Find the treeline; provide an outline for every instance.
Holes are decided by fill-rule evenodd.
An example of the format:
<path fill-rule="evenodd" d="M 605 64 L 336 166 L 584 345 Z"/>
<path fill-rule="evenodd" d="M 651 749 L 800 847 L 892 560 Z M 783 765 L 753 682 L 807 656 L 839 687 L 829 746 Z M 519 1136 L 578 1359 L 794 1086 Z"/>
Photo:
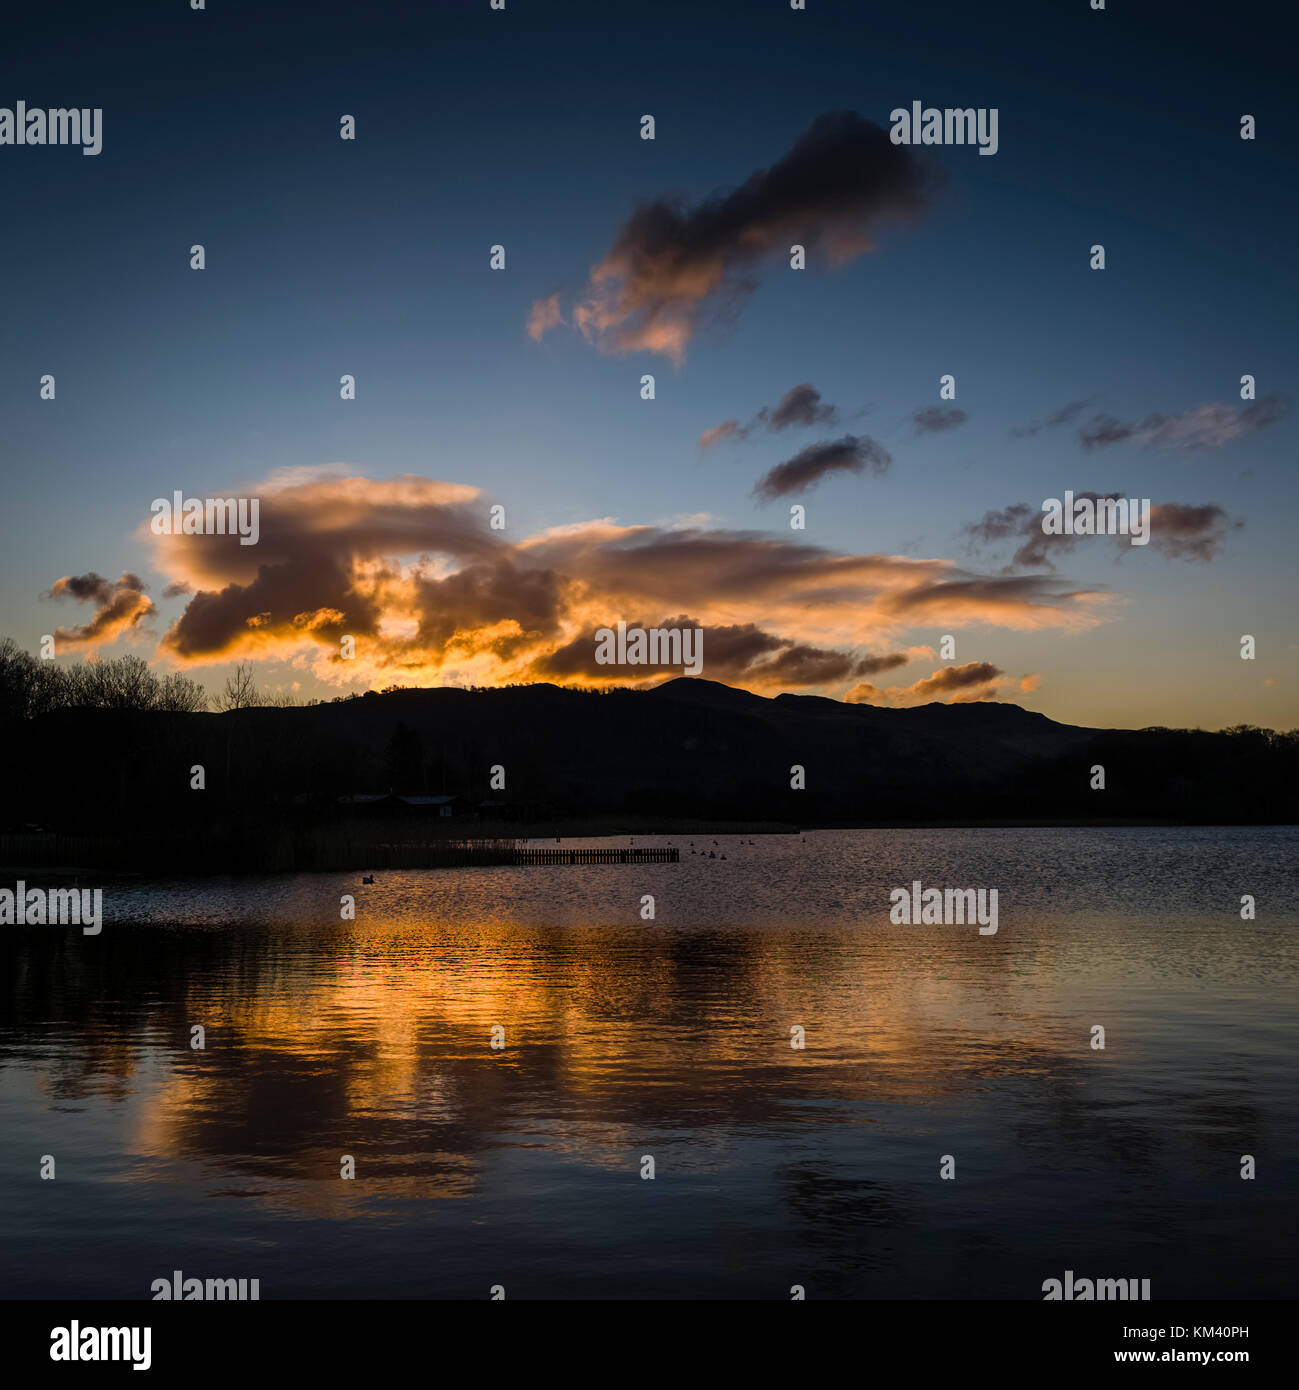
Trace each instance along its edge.
<path fill-rule="evenodd" d="M 251 663 L 241 663 L 216 694 L 210 696 L 202 684 L 177 672 L 160 677 L 141 659 L 132 655 L 109 659 L 91 659 L 68 667 L 35 657 L 6 636 L 0 639 L 0 719 L 31 719 L 58 709 L 111 709 L 176 713 L 227 712 L 253 708 L 283 708 L 348 703 L 366 697 L 357 691 L 322 701 L 316 698 L 301 700 L 289 693 L 264 691 L 257 684 Z M 582 690 L 573 694 L 596 695 L 611 693 L 603 690 Z M 407 688 L 393 685 L 378 693 L 391 694 Z M 471 693 L 496 688 L 473 686 Z"/>
<path fill-rule="evenodd" d="M 124 836 L 172 861 L 174 837 L 223 846 L 222 864 L 254 864 L 287 831 L 298 847 L 356 817 L 374 820 L 357 796 L 460 797 L 451 818 L 415 809 L 402 837 L 472 833 L 485 821 L 516 827 L 623 822 L 668 827 L 707 821 L 813 826 L 1126 822 L 1289 824 L 1299 822 L 1299 735 L 1243 726 L 1228 730 L 1094 730 L 1062 725 L 1009 704 L 934 705 L 896 710 L 796 695 L 767 699 L 715 683 L 684 678 L 645 692 L 623 689 L 600 695 L 543 684 L 485 689 L 396 690 L 290 708 L 267 708 L 247 669 L 235 673 L 212 712 L 201 687 L 183 677 L 160 678 L 134 657 L 57 669 L 0 641 L 0 735 L 7 753 L 0 791 L 0 828 L 11 835 Z M 1097 764 L 1104 769 L 1104 790 L 1094 787 Z"/>
<path fill-rule="evenodd" d="M 200 683 L 177 672 L 160 677 L 141 659 L 132 655 L 105 660 L 91 659 L 68 667 L 38 659 L 6 637 L 0 639 L 0 718 L 29 719 L 59 709 L 106 709 L 176 713 L 199 713 L 211 709 L 219 712 L 258 707 L 291 707 L 302 703 L 289 694 L 259 690 L 250 664 L 241 662 L 219 693 L 212 697 Z"/>
<path fill-rule="evenodd" d="M 140 658 L 132 656 L 65 666 L 38 659 L 6 637 L 0 639 L 0 718 L 21 720 L 34 718 L 58 709 L 86 708 L 194 713 L 209 708 L 209 696 L 201 684 L 176 672 L 160 678 Z"/>

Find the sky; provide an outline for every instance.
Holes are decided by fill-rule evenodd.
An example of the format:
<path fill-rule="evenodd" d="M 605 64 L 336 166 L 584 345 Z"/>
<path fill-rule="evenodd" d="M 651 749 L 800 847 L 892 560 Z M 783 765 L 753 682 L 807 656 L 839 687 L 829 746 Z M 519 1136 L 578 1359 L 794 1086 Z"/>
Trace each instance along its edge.
<path fill-rule="evenodd" d="M 595 665 L 595 632 L 613 622 L 703 628 L 704 675 L 768 695 L 789 691 L 901 706 L 940 700 L 1007 699 L 1067 722 L 1099 727 L 1299 725 L 1299 647 L 1295 632 L 1295 160 L 1285 47 L 1267 8 L 1073 3 L 883 7 L 846 3 L 530 4 L 212 5 L 198 13 L 176 0 L 166 6 L 53 4 L 7 21 L 0 106 L 102 108 L 102 150 L 0 144 L 0 254 L 8 271 L 0 329 L 4 543 L 0 558 L 0 631 L 35 653 L 50 634 L 61 662 L 134 654 L 218 688 L 237 660 L 253 660 L 262 687 L 307 698 L 398 685 L 647 682 L 674 672 Z M 1042 504 L 1067 492 L 1150 500 L 1150 540 L 1042 535 Z M 259 498 L 260 537 L 153 535 L 151 503 L 182 496 Z M 997 110 L 997 147 L 894 144 L 890 113 L 912 105 Z"/>

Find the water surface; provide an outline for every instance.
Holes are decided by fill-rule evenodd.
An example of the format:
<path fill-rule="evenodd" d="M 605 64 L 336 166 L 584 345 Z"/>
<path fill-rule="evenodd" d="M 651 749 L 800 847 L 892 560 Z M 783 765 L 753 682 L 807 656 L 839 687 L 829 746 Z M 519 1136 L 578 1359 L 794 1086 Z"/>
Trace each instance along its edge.
<path fill-rule="evenodd" d="M 176 1268 L 194 1276 L 259 1278 L 262 1297 L 484 1297 L 499 1283 L 510 1297 L 758 1297 L 921 1298 L 1040 1298 L 1042 1280 L 1064 1274 L 1151 1278 L 1154 1298 L 1291 1296 L 1299 1185 L 1295 1002 L 1299 997 L 1299 832 L 1292 828 L 826 831 L 798 836 L 637 838 L 682 846 L 681 863 L 385 872 L 364 889 L 357 874 L 106 883 L 102 935 L 52 927 L 0 928 L 7 980 L 0 1002 L 0 1295 L 139 1298 Z M 891 925 L 888 891 L 916 880 L 938 887 L 997 887 L 1000 928 Z M 1257 898 L 1257 921 L 1239 918 L 1244 893 Z M 340 920 L 341 895 L 356 896 L 356 920 Z M 1258 1178 L 1240 1180 L 1243 1154 L 1254 1155 Z M 56 1157 L 56 1180 L 39 1179 L 44 1154 Z M 356 1180 L 339 1178 L 342 1155 L 354 1156 Z M 206 1030 L 206 1050 L 189 1047 L 194 1024 Z"/>

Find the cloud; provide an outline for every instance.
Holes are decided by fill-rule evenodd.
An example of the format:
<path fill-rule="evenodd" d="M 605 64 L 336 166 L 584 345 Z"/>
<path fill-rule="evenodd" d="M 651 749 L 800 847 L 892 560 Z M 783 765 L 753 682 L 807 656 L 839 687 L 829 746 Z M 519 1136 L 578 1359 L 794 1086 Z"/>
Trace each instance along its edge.
<path fill-rule="evenodd" d="M 1044 422 L 1035 422 L 1013 429 L 1011 433 L 1013 437 L 1033 437 L 1043 428 L 1058 428 L 1072 421 L 1090 404 L 1094 397 L 1090 397 L 1069 402 L 1050 414 Z"/>
<path fill-rule="evenodd" d="M 866 657 L 859 661 L 853 674 L 858 675 L 877 675 L 907 664 L 913 658 L 910 652 L 900 652 Z"/>
<path fill-rule="evenodd" d="M 1245 523 L 1241 520 L 1232 520 L 1221 506 L 1212 503 L 1200 506 L 1166 503 L 1152 505 L 1150 519 L 1151 547 L 1171 557 L 1206 563 L 1212 560 L 1220 550 L 1229 529 L 1241 529 Z"/>
<path fill-rule="evenodd" d="M 735 420 L 730 420 L 703 432 L 700 438 L 700 447 L 706 449 L 729 437 L 739 440 L 745 439 L 757 429 L 778 432 L 793 426 L 808 427 L 833 424 L 837 418 L 837 411 L 833 405 L 822 403 L 821 394 L 809 383 L 802 383 L 788 390 L 775 407 L 764 407 L 743 427 Z"/>
<path fill-rule="evenodd" d="M 760 689 L 827 687 L 880 674 L 932 651 L 900 641 L 914 623 L 1075 630 L 1105 620 L 1109 597 L 1045 577 L 997 578 L 973 574 L 944 559 L 836 552 L 779 534 L 719 529 L 707 518 L 628 527 L 609 519 L 575 523 L 511 541 L 487 527 L 489 502 L 474 488 L 405 474 L 390 479 L 332 478 L 275 489 L 260 484 L 260 539 L 255 546 L 240 546 L 237 536 L 153 535 L 145 520 L 137 532 L 172 590 L 191 590 L 184 609 L 160 639 L 159 654 L 175 666 L 192 667 L 244 659 L 286 661 L 334 685 L 500 684 L 537 678 L 587 685 L 609 683 L 610 669 L 593 667 L 595 629 L 619 621 L 648 626 L 703 626 L 705 675 Z M 60 585 L 103 601 L 105 580 L 85 576 Z M 354 639 L 354 658 L 340 655 L 343 636 Z"/>
<path fill-rule="evenodd" d="M 1048 427 L 1060 427 L 1072 421 L 1090 402 L 1091 398 L 1086 398 L 1068 403 L 1051 414 L 1045 422 Z"/>
<path fill-rule="evenodd" d="M 949 666 L 941 669 L 928 678 L 920 680 L 908 689 L 910 697 L 920 700 L 945 695 L 969 692 L 972 688 L 983 687 L 996 682 L 1005 672 L 989 662 L 972 662 L 961 666 Z"/>
<path fill-rule="evenodd" d="M 1062 627 L 1073 630 L 1093 626 L 1105 609 L 1114 605 L 1117 597 L 1094 590 L 1071 588 L 1068 582 L 1039 576 L 944 578 L 883 596 L 880 605 L 882 614 L 902 620 L 935 624 L 953 621 L 989 622 L 1012 629 L 1029 630 L 1040 627 Z"/>
<path fill-rule="evenodd" d="M 1246 436 L 1281 420 L 1288 412 L 1289 398 L 1283 393 L 1275 392 L 1240 407 L 1217 403 L 1208 403 L 1176 415 L 1152 414 L 1137 422 L 1124 422 L 1107 415 L 1096 415 L 1077 432 L 1083 448 L 1090 451 L 1127 442 L 1146 449 L 1177 449 L 1196 450 L 1220 447 L 1238 438 Z"/>
<path fill-rule="evenodd" d="M 638 207 L 618 232 L 606 256 L 592 269 L 586 290 L 572 312 L 573 324 L 601 351 L 650 350 L 681 364 L 707 310 L 733 316 L 756 287 L 762 263 L 789 255 L 791 245 L 801 245 L 833 266 L 842 265 L 873 248 L 868 232 L 886 217 L 914 217 L 927 207 L 936 168 L 921 165 L 910 146 L 892 144 L 887 130 L 849 110 L 821 114 L 778 162 L 749 176 L 738 188 L 715 193 L 693 206 L 677 198 L 661 197 Z"/>
<path fill-rule="evenodd" d="M 1019 683 L 1019 688 L 1022 692 L 1029 693 L 1036 691 L 1039 687 L 1042 679 L 1038 673 L 1030 673 L 1023 676 Z"/>
<path fill-rule="evenodd" d="M 528 315 L 527 330 L 529 337 L 538 342 L 548 330 L 564 323 L 558 292 L 534 302 Z"/>
<path fill-rule="evenodd" d="M 322 633 L 335 642 L 349 623 L 362 632 L 376 632 L 388 584 L 403 582 L 383 564 L 383 556 L 436 553 L 484 565 L 504 544 L 488 529 L 486 508 L 469 506 L 478 495 L 476 489 L 409 476 L 378 482 L 362 478 L 329 479 L 277 488 L 261 484 L 259 543 L 242 547 L 235 536 L 203 535 L 149 536 L 156 548 L 158 567 L 170 577 L 169 589 L 187 585 L 195 594 L 161 641 L 165 650 L 179 660 L 211 659 L 225 652 L 247 656 L 274 650 L 285 636 L 303 632 Z"/>
<path fill-rule="evenodd" d="M 1017 503 L 999 511 L 990 510 L 977 522 L 968 524 L 965 528 L 966 533 L 978 540 L 991 543 L 1010 537 L 1027 534 L 1036 526 L 1040 529 L 1041 510 L 1024 503 Z"/>
<path fill-rule="evenodd" d="M 742 431 L 738 421 L 730 420 L 706 430 L 701 435 L 699 441 L 700 448 L 705 450 L 712 447 L 724 439 L 737 435 L 742 439 L 747 432 L 747 428 Z"/>
<path fill-rule="evenodd" d="M 905 654 L 869 658 L 776 635 L 752 623 L 706 627 L 696 619 L 684 614 L 673 617 L 629 619 L 628 628 L 703 629 L 702 645 L 705 677 L 758 690 L 800 688 L 828 685 L 905 664 L 910 658 Z M 539 680 L 582 678 L 601 683 L 634 684 L 657 683 L 666 675 L 680 675 L 680 667 L 656 666 L 611 668 L 595 662 L 596 640 L 594 627 L 537 660 L 529 669 L 528 678 Z"/>
<path fill-rule="evenodd" d="M 330 462 L 322 464 L 298 465 L 288 465 L 273 470 L 265 479 L 262 485 L 275 490 L 331 478 L 340 478 L 348 476 L 355 471 L 352 465 L 344 462 Z"/>
<path fill-rule="evenodd" d="M 809 446 L 790 459 L 772 468 L 758 482 L 753 489 L 754 495 L 765 501 L 804 492 L 814 487 L 825 477 L 835 472 L 861 473 L 868 465 L 875 474 L 884 474 L 892 463 L 891 456 L 874 440 L 866 436 L 847 435 L 839 440 Z"/>
<path fill-rule="evenodd" d="M 1043 510 L 1019 502 L 1000 511 L 989 511 L 978 521 L 965 526 L 965 533 L 977 542 L 993 544 L 1012 537 L 1023 541 L 1001 572 L 1008 574 L 1027 569 L 1056 569 L 1055 558 L 1073 552 L 1081 541 L 1105 540 L 1099 537 L 1044 533 L 1042 526 Z M 1192 505 L 1165 503 L 1151 505 L 1149 515 L 1150 537 L 1148 548 L 1172 558 L 1208 563 L 1219 553 L 1229 530 L 1242 528 L 1244 522 L 1232 519 L 1218 504 Z M 1075 499 L 1112 500 L 1122 495 L 1117 493 L 1081 492 Z M 1115 542 L 1120 556 L 1132 548 L 1130 536 L 1116 535 L 1108 538 Z"/>
<path fill-rule="evenodd" d="M 91 650 L 111 643 L 124 633 L 138 628 L 144 619 L 157 611 L 145 592 L 145 585 L 137 575 L 124 572 L 115 584 L 93 572 L 84 575 L 63 577 L 55 581 L 45 596 L 54 599 L 70 598 L 78 602 L 96 604 L 95 611 L 87 623 L 72 627 L 57 627 L 54 634 L 56 646 Z"/>
<path fill-rule="evenodd" d="M 822 403 L 821 394 L 809 383 L 802 383 L 790 389 L 770 412 L 765 407 L 757 417 L 769 430 L 780 431 L 794 425 L 808 427 L 835 423 L 836 411 L 833 405 Z"/>
<path fill-rule="evenodd" d="M 882 690 L 869 683 L 863 683 L 853 688 L 845 697 L 847 702 L 903 706 L 928 703 L 946 697 L 957 703 L 995 698 L 998 683 L 1005 674 L 1001 669 L 987 662 L 972 662 L 962 666 L 948 666 L 906 687 L 892 687 Z"/>
<path fill-rule="evenodd" d="M 916 435 L 946 431 L 958 427 L 968 419 L 968 413 L 956 407 L 931 406 L 917 411 L 911 416 Z"/>

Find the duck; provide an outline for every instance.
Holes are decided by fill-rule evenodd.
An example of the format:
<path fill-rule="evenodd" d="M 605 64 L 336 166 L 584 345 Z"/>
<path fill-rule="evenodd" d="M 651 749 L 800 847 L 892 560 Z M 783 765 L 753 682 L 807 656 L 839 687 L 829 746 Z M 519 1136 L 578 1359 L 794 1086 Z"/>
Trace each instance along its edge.
<path fill-rule="evenodd" d="M 363 876 L 361 881 L 363 885 L 373 885 L 375 882 L 375 878 L 372 874 L 367 876 Z"/>

